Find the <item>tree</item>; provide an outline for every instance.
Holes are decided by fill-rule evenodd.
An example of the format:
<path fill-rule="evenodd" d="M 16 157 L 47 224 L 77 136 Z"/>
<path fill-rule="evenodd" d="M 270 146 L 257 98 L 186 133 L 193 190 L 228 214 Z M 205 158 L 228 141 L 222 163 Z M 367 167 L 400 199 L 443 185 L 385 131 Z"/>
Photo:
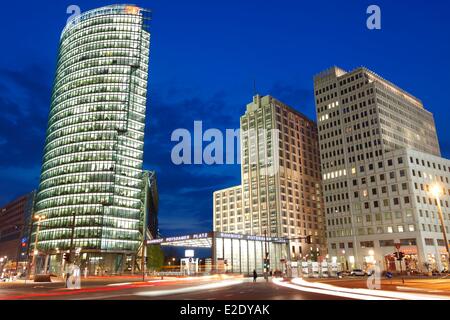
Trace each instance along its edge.
<path fill-rule="evenodd" d="M 158 245 L 151 245 L 147 247 L 147 269 L 153 271 L 159 271 L 161 270 L 164 263 L 164 253 L 160 246 Z"/>

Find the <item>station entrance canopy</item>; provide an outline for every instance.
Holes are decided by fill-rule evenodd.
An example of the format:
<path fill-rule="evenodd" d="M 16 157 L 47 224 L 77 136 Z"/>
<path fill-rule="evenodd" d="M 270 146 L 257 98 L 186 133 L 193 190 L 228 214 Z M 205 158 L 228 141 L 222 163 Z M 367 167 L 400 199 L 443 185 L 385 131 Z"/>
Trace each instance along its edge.
<path fill-rule="evenodd" d="M 212 240 L 214 236 L 214 232 L 208 232 L 206 233 L 200 233 L 180 236 L 168 237 L 149 240 L 147 242 L 148 245 L 153 245 L 170 246 L 179 247 L 202 248 L 212 248 Z"/>
<path fill-rule="evenodd" d="M 218 232 L 208 232 L 187 235 L 170 237 L 148 240 L 147 245 L 155 245 L 194 248 L 211 248 L 212 271 L 221 272 L 225 272 L 251 274 L 255 270 L 259 273 L 263 272 L 264 268 L 270 268 L 270 270 L 282 270 L 284 263 L 289 260 L 289 253 L 288 246 L 289 240 L 285 238 L 248 235 Z"/>
<path fill-rule="evenodd" d="M 218 232 L 206 232 L 204 233 L 199 233 L 180 236 L 167 237 L 149 240 L 147 242 L 148 245 L 172 246 L 179 247 L 202 248 L 212 248 L 214 240 L 218 238 L 225 239 L 235 239 L 242 240 L 259 241 L 273 243 L 288 244 L 288 239 L 276 237 L 269 237 L 239 234 L 228 233 Z"/>

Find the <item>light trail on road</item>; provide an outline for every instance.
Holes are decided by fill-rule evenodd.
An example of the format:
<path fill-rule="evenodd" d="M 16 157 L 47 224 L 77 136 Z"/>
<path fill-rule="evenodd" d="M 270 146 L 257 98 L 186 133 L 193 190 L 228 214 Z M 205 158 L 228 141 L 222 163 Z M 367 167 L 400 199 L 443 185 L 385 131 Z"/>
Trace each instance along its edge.
<path fill-rule="evenodd" d="M 273 283 L 277 285 L 297 290 L 305 292 L 320 294 L 345 298 L 361 300 L 395 300 L 393 299 L 370 296 L 360 294 L 343 292 L 328 290 L 317 288 L 298 285 L 285 282 L 281 279 L 272 279 Z"/>
<path fill-rule="evenodd" d="M 278 285 L 283 286 L 302 291 L 348 298 L 366 300 L 450 300 L 449 296 L 430 295 L 424 294 L 411 293 L 391 291 L 381 290 L 375 290 L 356 288 L 345 288 L 323 283 L 306 281 L 300 278 L 292 279 L 292 283 L 287 283 L 279 279 L 275 279 L 273 282 Z"/>
<path fill-rule="evenodd" d="M 412 293 L 401 292 L 382 290 L 376 290 L 357 288 L 347 288 L 339 287 L 328 284 L 313 282 L 315 283 L 305 281 L 305 280 L 299 278 L 295 278 L 292 282 L 299 285 L 325 289 L 326 290 L 333 290 L 341 292 L 354 293 L 379 297 L 396 299 L 409 300 L 450 300 L 450 297 L 446 296 L 432 295 Z"/>
<path fill-rule="evenodd" d="M 242 280 L 224 280 L 220 282 L 201 285 L 184 288 L 171 289 L 167 290 L 161 290 L 141 292 L 136 293 L 135 295 L 142 296 L 147 296 L 152 297 L 170 295 L 189 293 L 195 292 L 199 292 L 207 290 L 222 288 L 235 285 L 241 284 L 246 281 Z"/>
<path fill-rule="evenodd" d="M 63 291 L 56 291 L 59 289 L 50 289 L 50 291 L 41 293 L 25 293 L 17 295 L 8 295 L 0 296 L 0 300 L 15 300 L 24 299 L 47 298 L 52 298 L 57 299 L 60 297 L 73 295 L 74 296 L 86 293 L 91 293 L 108 292 L 119 291 L 129 289 L 135 289 L 149 287 L 154 287 L 172 285 L 199 281 L 203 282 L 205 281 L 226 280 L 236 278 L 231 276 L 223 277 L 215 275 L 216 276 L 193 277 L 181 278 L 159 279 L 142 282 L 130 282 L 111 284 L 95 287 L 88 287 L 80 289 L 70 290 L 63 288 Z M 238 279 L 242 279 L 240 276 Z"/>

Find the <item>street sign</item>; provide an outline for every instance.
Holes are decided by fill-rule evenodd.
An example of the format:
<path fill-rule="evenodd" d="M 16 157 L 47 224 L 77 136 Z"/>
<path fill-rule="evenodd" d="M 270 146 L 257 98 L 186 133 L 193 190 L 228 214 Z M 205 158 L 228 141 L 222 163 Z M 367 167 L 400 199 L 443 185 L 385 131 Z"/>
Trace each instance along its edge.
<path fill-rule="evenodd" d="M 194 250 L 185 250 L 185 256 L 186 258 L 190 258 L 194 257 Z"/>

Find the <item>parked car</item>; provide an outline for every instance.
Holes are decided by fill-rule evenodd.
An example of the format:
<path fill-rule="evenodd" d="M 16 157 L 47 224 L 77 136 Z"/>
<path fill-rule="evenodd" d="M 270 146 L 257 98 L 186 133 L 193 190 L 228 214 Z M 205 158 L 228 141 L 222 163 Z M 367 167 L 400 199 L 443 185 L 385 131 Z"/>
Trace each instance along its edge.
<path fill-rule="evenodd" d="M 349 274 L 347 271 L 339 271 L 338 273 L 337 271 L 337 276 L 338 278 L 342 278 L 350 275 Z"/>
<path fill-rule="evenodd" d="M 273 273 L 273 277 L 282 277 L 283 273 L 279 270 L 275 270 Z"/>
<path fill-rule="evenodd" d="M 360 269 L 353 269 L 350 274 L 352 276 L 366 276 L 367 274 L 366 272 Z"/>

